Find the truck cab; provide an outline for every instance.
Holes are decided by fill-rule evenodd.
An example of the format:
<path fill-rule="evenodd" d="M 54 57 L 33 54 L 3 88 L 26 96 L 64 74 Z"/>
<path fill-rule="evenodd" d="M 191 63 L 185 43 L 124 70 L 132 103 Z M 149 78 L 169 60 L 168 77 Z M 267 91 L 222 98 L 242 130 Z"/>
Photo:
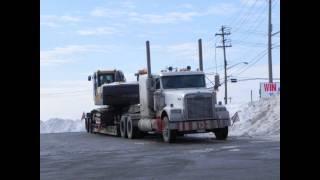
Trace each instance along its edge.
<path fill-rule="evenodd" d="M 204 73 L 199 71 L 190 71 L 188 72 L 162 72 L 155 80 L 156 85 L 154 95 L 154 107 L 157 111 L 160 118 L 165 112 L 168 116 L 170 121 L 180 121 L 186 119 L 190 120 L 205 119 L 212 118 L 213 114 L 215 99 L 214 93 L 206 88 L 205 77 Z M 199 111 L 197 110 L 199 107 Z"/>
<path fill-rule="evenodd" d="M 228 126 L 230 126 L 230 120 L 229 113 L 223 105 L 218 105 L 215 92 L 206 88 L 205 74 L 201 71 L 162 71 L 161 73 L 150 76 L 152 77 L 142 76 L 139 78 L 141 118 L 153 118 L 154 121 L 151 125 L 155 131 L 163 132 L 163 137 L 165 141 L 170 141 L 175 138 L 170 136 L 170 132 L 173 137 L 179 134 L 184 134 L 204 132 L 214 132 L 218 139 L 226 139 L 228 132 Z"/>

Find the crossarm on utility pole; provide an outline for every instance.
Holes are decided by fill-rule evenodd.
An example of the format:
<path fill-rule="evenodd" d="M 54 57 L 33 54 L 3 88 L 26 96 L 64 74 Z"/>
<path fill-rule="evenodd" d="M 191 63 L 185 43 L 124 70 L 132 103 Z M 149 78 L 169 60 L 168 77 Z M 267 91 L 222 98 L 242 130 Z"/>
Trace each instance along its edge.
<path fill-rule="evenodd" d="M 274 33 L 270 36 L 273 36 L 280 33 L 280 31 Z"/>

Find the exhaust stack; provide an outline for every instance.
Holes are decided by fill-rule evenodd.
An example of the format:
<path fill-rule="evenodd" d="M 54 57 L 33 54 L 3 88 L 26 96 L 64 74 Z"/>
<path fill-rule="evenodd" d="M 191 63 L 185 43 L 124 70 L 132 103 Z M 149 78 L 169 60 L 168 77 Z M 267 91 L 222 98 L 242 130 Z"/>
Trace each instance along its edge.
<path fill-rule="evenodd" d="M 203 71 L 203 64 L 202 49 L 202 41 L 200 38 L 198 41 L 198 46 L 199 50 L 198 48 L 199 54 L 199 67 L 200 71 Z"/>
<path fill-rule="evenodd" d="M 151 78 L 151 65 L 150 50 L 150 46 L 149 41 L 146 41 L 146 47 L 147 61 L 147 69 L 148 77 Z"/>

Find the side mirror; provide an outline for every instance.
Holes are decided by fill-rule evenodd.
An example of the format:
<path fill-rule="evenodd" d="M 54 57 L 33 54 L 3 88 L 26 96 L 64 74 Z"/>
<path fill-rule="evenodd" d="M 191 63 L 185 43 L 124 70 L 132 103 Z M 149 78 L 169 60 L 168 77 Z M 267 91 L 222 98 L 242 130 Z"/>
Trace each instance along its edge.
<path fill-rule="evenodd" d="M 91 81 L 91 76 L 88 76 L 88 81 Z"/>

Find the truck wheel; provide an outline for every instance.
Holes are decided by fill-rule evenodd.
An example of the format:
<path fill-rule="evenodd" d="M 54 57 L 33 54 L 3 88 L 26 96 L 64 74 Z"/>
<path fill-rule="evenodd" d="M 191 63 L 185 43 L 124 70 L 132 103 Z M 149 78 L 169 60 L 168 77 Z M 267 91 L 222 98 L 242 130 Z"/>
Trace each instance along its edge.
<path fill-rule="evenodd" d="M 117 137 L 121 137 L 120 127 L 119 123 L 117 126 L 116 124 L 116 135 Z"/>
<path fill-rule="evenodd" d="M 216 139 L 221 140 L 226 140 L 228 136 L 228 127 L 224 127 L 226 128 L 220 128 L 215 130 L 214 133 L 216 137 Z"/>
<path fill-rule="evenodd" d="M 88 123 L 89 121 L 89 132 L 92 134 L 96 134 L 96 132 L 94 130 L 94 125 L 95 127 L 94 120 L 95 114 L 93 114 L 91 118 L 90 117 Z"/>
<path fill-rule="evenodd" d="M 129 116 L 127 119 L 127 135 L 129 139 L 134 139 L 136 136 L 136 130 L 134 128 L 133 122 L 131 118 Z"/>
<path fill-rule="evenodd" d="M 139 130 L 136 124 L 137 121 L 136 120 L 132 120 L 129 116 L 127 119 L 127 135 L 129 139 L 140 138 L 143 136 L 142 132 Z"/>
<path fill-rule="evenodd" d="M 175 130 L 170 130 L 169 127 L 169 121 L 167 116 L 164 116 L 162 120 L 163 120 L 164 126 L 162 133 L 163 138 L 164 142 L 169 143 L 174 142 L 175 138 L 176 138 L 176 134 L 177 134 Z"/>
<path fill-rule="evenodd" d="M 127 117 L 126 116 L 122 116 L 120 122 L 120 134 L 122 138 L 127 138 L 127 128 L 126 125 L 127 127 L 126 119 L 127 121 Z"/>
<path fill-rule="evenodd" d="M 182 133 L 177 133 L 177 137 L 183 137 L 185 135 Z"/>
<path fill-rule="evenodd" d="M 88 118 L 85 118 L 85 128 L 87 133 L 89 133 L 88 124 Z"/>
<path fill-rule="evenodd" d="M 91 118 L 89 118 L 88 121 L 88 132 L 91 133 Z"/>

